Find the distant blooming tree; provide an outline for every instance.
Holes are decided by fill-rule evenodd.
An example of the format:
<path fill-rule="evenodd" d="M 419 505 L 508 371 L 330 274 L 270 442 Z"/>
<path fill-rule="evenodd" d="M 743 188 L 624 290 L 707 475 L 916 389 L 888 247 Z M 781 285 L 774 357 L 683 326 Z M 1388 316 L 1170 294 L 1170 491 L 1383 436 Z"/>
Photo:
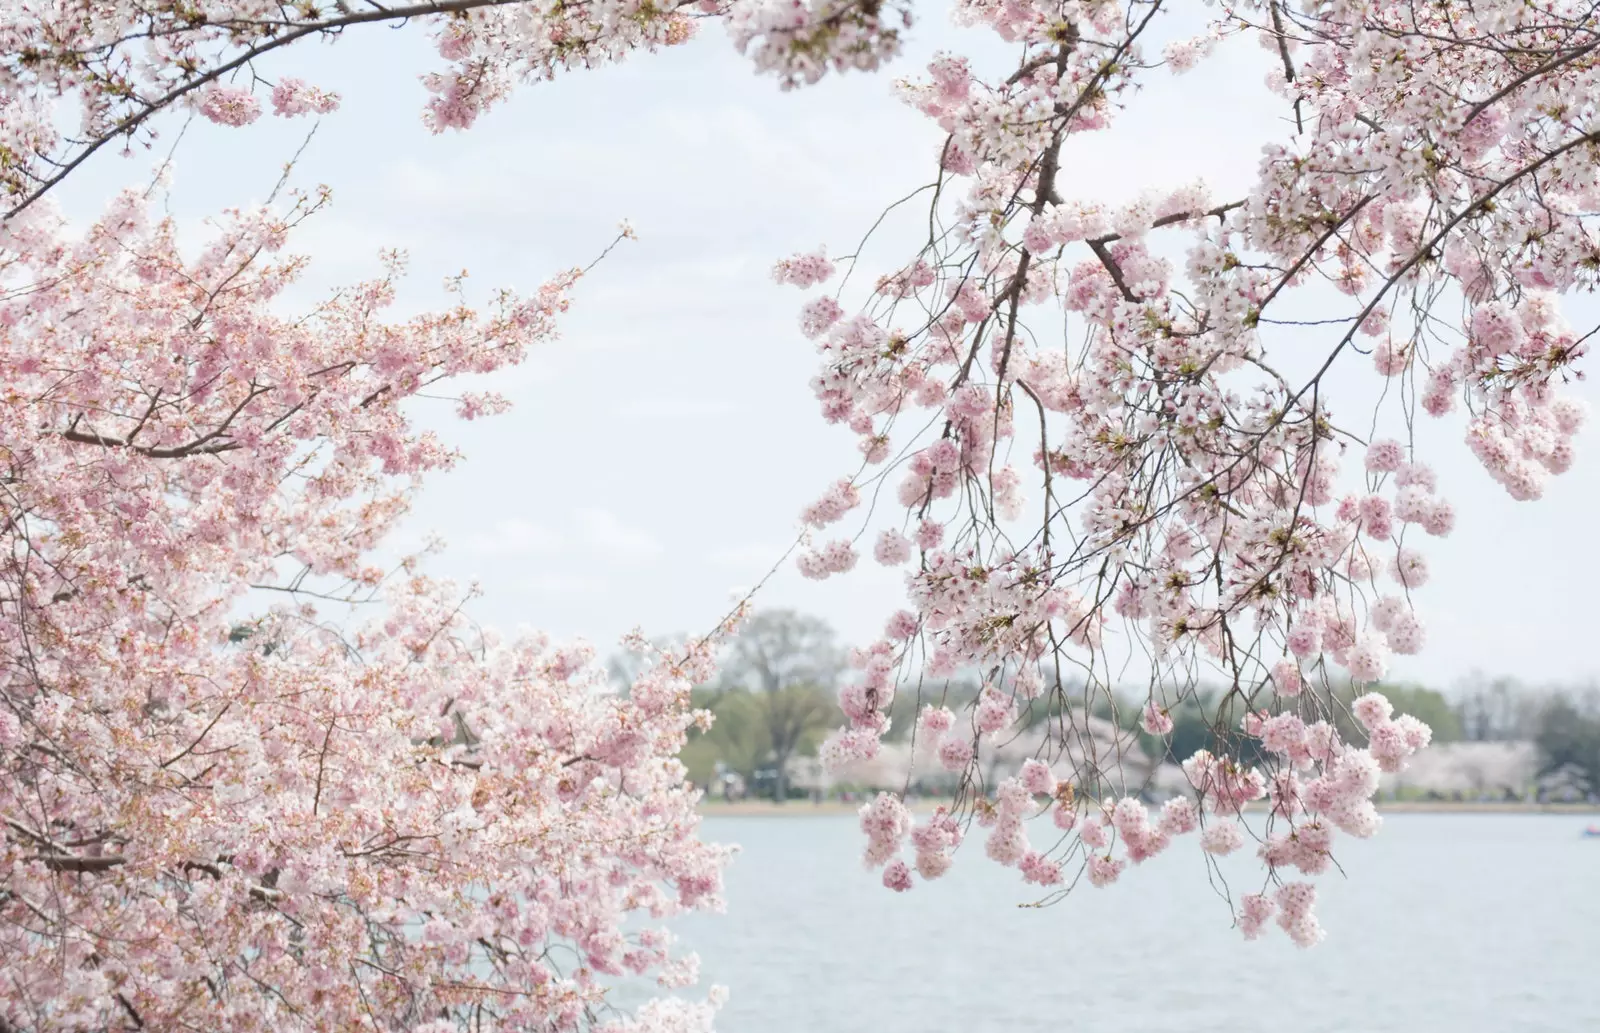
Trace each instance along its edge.
<path fill-rule="evenodd" d="M 405 567 L 388 577 L 363 559 L 402 512 L 417 477 L 452 463 L 452 453 L 408 424 L 400 404 L 441 377 L 506 366 L 552 335 L 575 274 L 564 274 L 527 297 L 502 295 L 488 313 L 460 307 L 402 322 L 384 321 L 392 277 L 357 285 L 295 319 L 273 314 L 272 301 L 303 265 L 279 252 L 304 207 L 228 215 L 194 259 L 179 254 L 170 221 L 152 219 L 138 195 L 125 194 L 79 238 L 39 211 L 5 224 L 0 315 L 0 607 L 0 1029 L 451 1029 L 489 1017 L 512 1028 L 574 1027 L 604 1004 L 596 977 L 653 971 L 669 985 L 693 980 L 693 964 L 668 957 L 666 933 L 648 920 L 717 903 L 722 852 L 701 842 L 676 755 L 695 716 L 686 705 L 689 686 L 712 676 L 714 643 L 701 641 L 653 658 L 619 698 L 585 650 L 483 634 L 461 615 L 462 598 Z M 371 624 L 346 633 L 319 618 L 313 600 L 381 597 L 386 604 Z M 286 600 L 241 621 L 251 590 Z"/>
<path fill-rule="evenodd" d="M 1581 0 L 1218 0 L 1199 38 L 1162 37 L 1164 0 L 955 0 L 956 17 L 1009 42 L 1015 62 L 991 73 L 944 54 L 900 94 L 942 129 L 924 244 L 859 298 L 817 294 L 799 319 L 823 355 L 815 387 L 825 418 L 859 435 L 864 463 L 807 509 L 800 571 L 820 579 L 848 573 L 863 550 L 905 572 L 909 597 L 839 694 L 848 722 L 823 751 L 835 763 L 871 757 L 896 706 L 918 708 L 917 737 L 965 786 L 955 804 L 918 824 L 893 795 L 863 810 L 868 859 L 896 891 L 942 875 L 976 824 L 990 856 L 1053 896 L 1084 878 L 1100 887 L 1187 834 L 1210 856 L 1254 846 L 1263 866 L 1235 921 L 1252 938 L 1274 921 L 1301 946 L 1321 938 L 1310 877 L 1328 870 L 1336 835 L 1372 836 L 1376 780 L 1429 742 L 1429 728 L 1370 692 L 1349 705 L 1363 734 L 1348 742 L 1307 684 L 1372 683 L 1425 640 L 1412 597 L 1428 578 L 1425 538 L 1450 533 L 1457 515 L 1408 433 L 1415 413 L 1459 421 L 1467 446 L 1514 498 L 1531 500 L 1570 465 L 1584 410 L 1558 390 L 1586 349 L 1557 300 L 1600 277 L 1600 18 Z M 282 249 L 317 195 L 223 215 L 195 251 L 133 191 L 76 233 L 50 207 L 50 190 L 102 148 L 149 143 L 169 109 L 229 125 L 334 112 L 338 98 L 313 83 L 263 80 L 259 60 L 294 41 L 416 20 L 432 32 L 443 66 L 425 76 L 433 129 L 465 128 L 516 84 L 686 40 L 708 19 L 786 87 L 894 57 L 911 11 L 883 0 L 618 1 L 16 0 L 0 17 L 0 664 L 0 1029 L 697 1029 L 711 1007 L 666 1000 L 624 1017 L 605 1010 L 607 978 L 651 971 L 669 985 L 693 978 L 649 920 L 716 901 L 721 853 L 699 843 L 680 764 L 689 685 L 711 679 L 718 635 L 660 655 L 619 695 L 585 652 L 477 633 L 451 593 L 406 569 L 387 579 L 367 559 L 422 475 L 454 457 L 405 421 L 400 403 L 441 378 L 502 368 L 551 334 L 574 275 L 494 305 L 385 322 L 397 268 L 290 319 L 273 302 L 304 265 Z M 1240 196 L 1214 198 L 1173 160 L 1175 188 L 1115 207 L 1060 194 L 1059 171 L 1142 80 L 1189 69 L 1238 34 L 1261 40 L 1291 124 Z M 1143 731 L 1161 737 L 1203 676 L 1220 678 L 1250 753 L 1200 750 L 1182 759 L 1193 790 L 1151 814 L 1112 756 L 1067 749 L 1130 652 L 1150 671 Z M 996 786 L 982 785 L 977 746 L 1007 735 L 1039 706 L 1056 715 L 1039 756 Z M 1375 441 L 1330 408 L 1327 371 L 1354 363 L 1384 386 Z M 385 589 L 386 603 L 365 629 L 330 627 L 314 606 Z M 780 262 L 776 278 L 806 290 L 830 281 L 837 263 L 815 253 Z M 940 681 L 976 667 L 985 686 L 959 713 L 942 705 Z M 881 489 L 898 504 L 887 524 L 858 512 Z M 468 418 L 500 407 L 493 397 L 464 397 Z"/>
<path fill-rule="evenodd" d="M 821 579 L 850 571 L 862 547 L 905 574 L 910 603 L 855 660 L 861 674 L 840 696 L 850 723 L 823 748 L 838 763 L 874 755 L 894 704 L 920 706 L 919 739 L 974 790 L 920 825 L 890 796 L 863 812 L 869 860 L 896 891 L 942 874 L 976 819 L 988 854 L 1054 896 L 1084 878 L 1102 886 L 1191 831 L 1213 856 L 1253 845 L 1262 863 L 1261 885 L 1241 898 L 1236 922 L 1252 938 L 1272 919 L 1302 947 L 1321 939 L 1309 877 L 1328 871 L 1336 835 L 1373 836 L 1380 822 L 1370 800 L 1382 771 L 1400 771 L 1431 730 L 1375 693 L 1359 694 L 1336 726 L 1330 685 L 1383 679 L 1391 656 L 1422 651 L 1425 625 L 1411 603 L 1428 578 L 1427 537 L 1449 535 L 1458 516 L 1410 434 L 1418 414 L 1458 422 L 1468 448 L 1513 498 L 1531 501 L 1571 465 L 1584 407 L 1561 392 L 1588 339 L 1563 320 L 1560 294 L 1593 289 L 1600 274 L 1600 8 L 1589 2 L 1222 2 L 1199 38 L 1159 41 L 1161 1 L 1084 3 L 960 3 L 956 14 L 1016 44 L 1017 64 L 990 76 L 947 54 L 899 91 L 944 131 L 921 250 L 881 278 L 855 314 L 831 294 L 808 301 L 799 320 L 824 357 L 814 385 L 826 418 L 858 434 L 864 464 L 806 511 L 818 541 L 798 558 L 801 572 Z M 1254 35 L 1276 62 L 1267 86 L 1281 96 L 1293 128 L 1265 151 L 1250 190 L 1226 199 L 1184 182 L 1117 207 L 1059 193 L 1063 157 L 1114 121 L 1119 100 L 1149 75 L 1185 72 L 1232 34 Z M 1072 751 L 1095 695 L 1108 696 L 1130 656 L 1150 672 L 1143 731 L 1170 736 L 1174 712 L 1212 678 L 1226 687 L 1210 711 L 1245 716 L 1181 763 L 1194 792 L 1151 813 L 1121 773 L 1120 756 Z M 984 738 L 1003 739 L 1036 707 L 1058 714 L 1037 760 L 997 786 L 981 786 L 975 759 Z M 1350 364 L 1369 370 L 1383 400 L 1356 423 L 1336 418 L 1326 374 Z M 821 530 L 853 515 L 866 498 L 896 498 L 896 526 L 829 537 Z M 987 675 L 980 698 L 958 714 L 940 704 L 940 679 L 972 665 Z M 837 264 L 819 252 L 780 262 L 775 278 L 807 289 L 829 281 Z M 1088 801 L 1073 788 L 1111 783 L 1122 791 Z M 1262 819 L 1245 826 L 1240 809 L 1258 800 Z"/>
<path fill-rule="evenodd" d="M 754 709 L 764 727 L 769 755 L 757 759 L 771 762 L 774 769 L 773 798 L 779 803 L 786 801 L 789 787 L 787 765 L 808 738 L 831 724 L 835 714 L 829 692 L 838 681 L 841 663 L 832 628 L 823 620 L 788 610 L 760 611 L 747 620 L 730 645 L 720 681 L 725 687 L 743 689 L 754 694 Z"/>

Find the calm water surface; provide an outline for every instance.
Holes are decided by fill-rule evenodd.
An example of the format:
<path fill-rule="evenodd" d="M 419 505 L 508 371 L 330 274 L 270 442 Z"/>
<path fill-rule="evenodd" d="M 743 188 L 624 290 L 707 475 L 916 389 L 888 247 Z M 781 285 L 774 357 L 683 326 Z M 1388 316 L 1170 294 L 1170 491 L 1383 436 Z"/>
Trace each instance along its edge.
<path fill-rule="evenodd" d="M 1018 908 L 1038 896 L 970 844 L 947 879 L 896 896 L 857 864 L 861 841 L 853 817 L 708 818 L 706 837 L 743 847 L 727 873 L 728 914 L 695 917 L 679 925 L 686 945 L 703 957 L 702 982 L 729 985 L 732 995 L 717 1024 L 722 1033 L 1062 1033 L 1203 1031 L 1323 1033 L 1494 1033 L 1600 1031 L 1600 840 L 1579 837 L 1587 818 L 1558 815 L 1390 815 L 1376 840 L 1346 844 L 1338 858 L 1350 877 L 1322 876 L 1319 910 L 1328 938 L 1312 951 L 1297 951 L 1278 930 L 1250 944 L 1230 928 L 1229 910 L 1211 888 L 1192 837 L 1101 891 L 1082 884 L 1067 901 L 1045 909 Z M 1228 872 L 1235 893 L 1255 890 L 1258 869 L 1246 860 Z"/>

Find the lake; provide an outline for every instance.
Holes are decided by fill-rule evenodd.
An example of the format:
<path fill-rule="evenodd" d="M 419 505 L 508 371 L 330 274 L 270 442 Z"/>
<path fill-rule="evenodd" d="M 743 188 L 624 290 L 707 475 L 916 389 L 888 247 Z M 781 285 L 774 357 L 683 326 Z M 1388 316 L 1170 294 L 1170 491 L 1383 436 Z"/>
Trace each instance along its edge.
<path fill-rule="evenodd" d="M 743 845 L 727 873 L 727 914 L 690 917 L 679 924 L 685 945 L 702 955 L 702 985 L 724 983 L 732 994 L 717 1023 L 721 1033 L 1058 1033 L 1203 1031 L 1326 1033 L 1503 1033 L 1600 1030 L 1600 841 L 1579 835 L 1590 815 L 1397 814 L 1388 816 L 1378 837 L 1363 843 L 1341 837 L 1337 859 L 1349 875 L 1319 877 L 1319 914 L 1328 938 L 1311 950 L 1297 950 L 1274 925 L 1261 941 L 1244 942 L 1213 888 L 1192 835 L 1103 890 L 1081 883 L 1068 900 L 1044 909 L 1017 907 L 1038 898 L 1037 890 L 982 856 L 982 840 L 971 838 L 946 879 L 893 895 L 859 865 L 862 842 L 853 816 L 711 817 L 704 824 L 706 838 Z M 1226 869 L 1235 896 L 1260 887 L 1254 856 Z"/>

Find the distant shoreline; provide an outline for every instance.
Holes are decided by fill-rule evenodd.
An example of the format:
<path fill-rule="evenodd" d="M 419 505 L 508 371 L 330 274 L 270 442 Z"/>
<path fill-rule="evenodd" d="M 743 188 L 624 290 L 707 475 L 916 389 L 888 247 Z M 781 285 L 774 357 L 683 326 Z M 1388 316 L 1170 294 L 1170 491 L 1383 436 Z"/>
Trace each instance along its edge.
<path fill-rule="evenodd" d="M 1600 814 L 1600 804 L 1576 803 L 1535 803 L 1408 801 L 1379 802 L 1376 807 L 1383 813 L 1497 814 Z M 797 818 L 835 816 L 855 814 L 862 805 L 861 801 L 849 803 L 833 800 L 817 803 L 800 800 L 781 805 L 769 800 L 747 800 L 735 802 L 702 801 L 698 809 L 701 815 L 707 817 L 737 817 L 756 816 Z M 913 812 L 922 813 L 929 812 L 943 800 L 921 799 L 908 805 Z"/>

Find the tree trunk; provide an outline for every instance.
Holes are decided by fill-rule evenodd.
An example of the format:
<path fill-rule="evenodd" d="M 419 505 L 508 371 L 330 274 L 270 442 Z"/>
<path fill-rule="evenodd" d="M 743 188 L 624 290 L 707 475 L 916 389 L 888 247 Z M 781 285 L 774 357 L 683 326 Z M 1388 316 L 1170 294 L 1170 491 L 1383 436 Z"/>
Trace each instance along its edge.
<path fill-rule="evenodd" d="M 787 801 L 788 782 L 787 777 L 786 764 L 788 757 L 788 751 L 776 757 L 776 772 L 774 781 L 775 803 L 782 804 Z"/>

